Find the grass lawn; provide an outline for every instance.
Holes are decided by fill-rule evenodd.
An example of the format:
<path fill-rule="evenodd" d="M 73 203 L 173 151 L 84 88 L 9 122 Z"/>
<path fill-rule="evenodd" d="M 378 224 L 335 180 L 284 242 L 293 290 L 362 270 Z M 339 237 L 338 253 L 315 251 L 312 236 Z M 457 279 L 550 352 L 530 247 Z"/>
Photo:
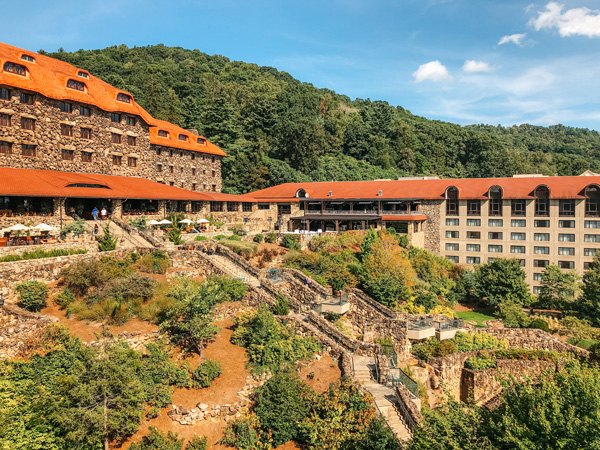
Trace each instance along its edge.
<path fill-rule="evenodd" d="M 598 343 L 599 341 L 592 339 L 583 339 L 573 345 L 575 345 L 584 349 L 589 350 L 593 345 Z"/>
<path fill-rule="evenodd" d="M 477 326 L 484 326 L 483 321 L 497 319 L 493 316 L 479 312 L 471 311 L 455 311 L 456 316 L 465 320 L 466 321 L 472 321 L 477 323 Z"/>

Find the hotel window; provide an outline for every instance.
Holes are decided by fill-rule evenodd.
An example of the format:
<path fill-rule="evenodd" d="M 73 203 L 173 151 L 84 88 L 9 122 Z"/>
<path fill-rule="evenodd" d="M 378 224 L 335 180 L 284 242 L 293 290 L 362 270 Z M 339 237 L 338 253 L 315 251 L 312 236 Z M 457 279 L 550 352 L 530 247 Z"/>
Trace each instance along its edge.
<path fill-rule="evenodd" d="M 212 177 L 215 177 L 216 175 L 216 171 L 213 170 L 212 173 Z"/>
<path fill-rule="evenodd" d="M 169 167 L 169 173 L 173 174 L 174 172 L 174 168 L 171 164 Z"/>
<path fill-rule="evenodd" d="M 196 168 L 192 168 L 191 171 L 192 172 L 192 176 L 195 176 L 196 174 Z"/>
<path fill-rule="evenodd" d="M 479 252 L 480 250 L 480 244 L 467 244 L 466 246 L 466 250 L 468 251 L 475 252 Z"/>
<path fill-rule="evenodd" d="M 559 202 L 559 216 L 563 216 L 571 217 L 575 215 L 575 200 L 571 199 L 560 199 Z"/>
<path fill-rule="evenodd" d="M 549 189 L 545 186 L 539 186 L 534 190 L 535 204 L 535 216 L 540 217 L 547 217 L 549 214 L 549 204 L 550 206 L 549 197 Z"/>
<path fill-rule="evenodd" d="M 111 133 L 111 143 L 114 144 L 121 144 L 122 141 L 121 140 L 122 138 L 120 134 L 115 133 Z"/>
<path fill-rule="evenodd" d="M 519 259 L 519 263 L 521 267 L 525 267 L 526 264 L 526 260 L 524 259 Z"/>
<path fill-rule="evenodd" d="M 161 137 L 168 137 L 168 132 L 164 130 L 158 130 L 158 136 Z"/>
<path fill-rule="evenodd" d="M 480 264 L 480 257 L 467 256 L 466 259 L 466 263 L 469 264 L 475 265 L 476 264 Z"/>
<path fill-rule="evenodd" d="M 73 126 L 65 124 L 60 124 L 61 131 L 61 135 L 63 136 L 72 137 L 73 135 Z"/>
<path fill-rule="evenodd" d="M 600 221 L 596 220 L 586 220 L 584 223 L 584 228 L 600 228 Z"/>
<path fill-rule="evenodd" d="M 270 209 L 270 205 L 267 203 L 259 203 L 258 205 L 258 209 L 261 210 L 268 210 Z"/>
<path fill-rule="evenodd" d="M 121 121 L 121 115 L 118 113 L 111 113 L 110 116 L 111 122 L 116 123 L 120 123 Z"/>
<path fill-rule="evenodd" d="M 221 212 L 223 209 L 223 203 L 221 202 L 215 201 L 211 201 L 210 204 L 210 211 L 213 212 Z"/>
<path fill-rule="evenodd" d="M 600 249 L 590 248 L 585 248 L 584 251 L 584 256 L 593 257 L 600 251 Z"/>
<path fill-rule="evenodd" d="M 545 246 L 534 246 L 534 254 L 550 254 L 550 252 L 549 247 Z"/>
<path fill-rule="evenodd" d="M 585 234 L 584 237 L 584 242 L 600 242 L 600 235 L 596 234 Z"/>
<path fill-rule="evenodd" d="M 446 259 L 453 263 L 458 264 L 459 262 L 459 257 L 457 256 L 446 256 Z"/>
<path fill-rule="evenodd" d="M 89 107 L 84 106 L 80 106 L 80 115 L 83 116 L 87 116 L 87 117 L 91 116 L 91 108 Z"/>
<path fill-rule="evenodd" d="M 180 157 L 183 157 L 184 156 L 184 152 L 180 152 Z"/>
<path fill-rule="evenodd" d="M 502 227 L 503 225 L 503 219 L 488 219 L 488 226 L 493 227 Z"/>
<path fill-rule="evenodd" d="M 510 253 L 515 253 L 524 254 L 525 252 L 525 246 L 522 246 L 514 245 L 510 247 Z"/>
<path fill-rule="evenodd" d="M 561 242 L 575 242 L 575 234 L 568 234 L 560 233 L 558 236 L 558 241 Z"/>
<path fill-rule="evenodd" d="M 21 56 L 21 60 L 23 60 L 29 62 L 35 62 L 35 60 L 32 56 L 24 54 Z"/>
<path fill-rule="evenodd" d="M 136 125 L 137 121 L 136 117 L 128 116 L 127 115 L 126 120 L 127 125 L 134 126 Z"/>
<path fill-rule="evenodd" d="M 446 251 L 458 251 L 459 249 L 459 244 L 457 243 L 446 243 L 445 247 Z"/>
<path fill-rule="evenodd" d="M 446 221 L 446 226 L 459 226 L 459 219 L 449 218 L 447 218 Z"/>
<path fill-rule="evenodd" d="M 487 262 L 490 263 L 491 263 L 497 259 L 499 258 L 493 257 L 488 257 Z"/>
<path fill-rule="evenodd" d="M 451 216 L 458 215 L 459 204 L 458 195 L 458 189 L 454 187 L 449 187 L 446 191 L 446 215 Z"/>
<path fill-rule="evenodd" d="M 239 202 L 227 202 L 227 210 L 230 211 L 239 211 Z M 278 212 L 285 213 L 285 206 L 289 206 L 288 207 L 291 205 L 278 205 Z M 280 209 L 280 207 L 283 207 L 283 209 Z"/>
<path fill-rule="evenodd" d="M 62 156 L 62 160 L 69 161 L 73 161 L 74 159 L 74 151 L 72 150 L 62 149 L 61 152 Z"/>
<path fill-rule="evenodd" d="M 82 152 L 82 162 L 92 162 L 92 153 L 90 152 Z"/>
<path fill-rule="evenodd" d="M 550 234 L 548 233 L 534 233 L 534 241 L 549 241 L 550 239 Z"/>
<path fill-rule="evenodd" d="M 212 191 L 215 192 L 216 192 L 216 184 L 212 184 L 211 187 L 212 187 Z"/>
<path fill-rule="evenodd" d="M 0 99 L 3 100 L 11 100 L 11 92 L 9 89 L 5 88 L 0 88 Z"/>
<path fill-rule="evenodd" d="M 489 206 L 489 216 L 502 216 L 502 189 L 498 186 L 492 186 L 488 192 L 489 202 L 488 200 Z"/>
<path fill-rule="evenodd" d="M 68 88 L 80 91 L 85 91 L 85 84 L 82 82 L 70 79 L 67 82 L 67 88 Z"/>
<path fill-rule="evenodd" d="M 192 183 L 192 191 L 196 191 L 196 183 Z"/>
<path fill-rule="evenodd" d="M 511 222 L 511 227 L 526 227 L 526 220 L 522 219 L 512 219 Z"/>
<path fill-rule="evenodd" d="M 549 261 L 547 260 L 542 260 L 534 259 L 533 262 L 533 266 L 536 267 L 544 268 L 548 266 L 549 265 Z"/>
<path fill-rule="evenodd" d="M 467 226 L 477 226 L 477 227 L 481 226 L 481 219 L 467 219 Z"/>
<path fill-rule="evenodd" d="M 24 104 L 33 105 L 34 103 L 34 96 L 31 94 L 21 93 L 20 96 L 20 103 Z"/>
<path fill-rule="evenodd" d="M 490 252 L 501 253 L 503 250 L 503 246 L 501 245 L 488 245 L 488 252 Z"/>
<path fill-rule="evenodd" d="M 173 155 L 173 150 L 169 150 L 168 155 L 169 153 L 169 157 L 172 157 Z"/>
<path fill-rule="evenodd" d="M 206 139 L 205 139 L 201 137 L 197 138 L 197 143 L 201 145 L 206 145 Z"/>
<path fill-rule="evenodd" d="M 503 239 L 503 233 L 501 232 L 488 232 L 488 239 L 495 240 L 499 240 Z"/>
<path fill-rule="evenodd" d="M 11 116 L 7 114 L 0 114 L 0 126 L 10 126 L 11 124 Z"/>
<path fill-rule="evenodd" d="M 533 276 L 533 280 L 536 281 L 541 281 L 543 276 L 543 274 L 541 273 L 534 273 Z"/>
<path fill-rule="evenodd" d="M 36 156 L 36 145 L 23 144 L 21 145 L 22 151 L 22 156 L 29 156 L 33 157 Z"/>
<path fill-rule="evenodd" d="M 182 167 L 180 167 L 180 173 L 182 173 L 183 175 L 184 169 L 183 167 Z"/>
<path fill-rule="evenodd" d="M 467 200 L 467 214 L 470 216 L 480 216 L 481 214 L 481 200 Z"/>
<path fill-rule="evenodd" d="M 588 270 L 590 268 L 591 262 L 584 262 L 583 267 L 584 270 Z"/>
<path fill-rule="evenodd" d="M 445 235 L 447 239 L 448 238 L 455 239 L 459 238 L 459 231 L 446 231 Z"/>
<path fill-rule="evenodd" d="M 132 136 L 127 136 L 127 141 L 128 145 L 132 146 L 136 146 L 137 144 L 137 142 L 136 137 Z"/>
<path fill-rule="evenodd" d="M 511 200 L 511 215 L 514 216 L 525 216 L 526 214 L 526 200 L 522 199 L 515 199 Z"/>
<path fill-rule="evenodd" d="M 242 211 L 245 212 L 252 212 L 252 203 L 250 202 L 242 202 Z"/>
<path fill-rule="evenodd" d="M 597 185 L 592 185 L 585 188 L 585 213 L 586 217 L 596 217 L 600 216 L 600 189 Z"/>
<path fill-rule="evenodd" d="M 562 269 L 574 269 L 574 261 L 558 261 L 558 267 Z"/>
<path fill-rule="evenodd" d="M 161 173 L 163 169 L 163 166 L 160 164 L 158 164 L 157 167 L 157 172 Z"/>
<path fill-rule="evenodd" d="M 575 254 L 575 249 L 572 247 L 559 247 L 558 250 L 558 255 L 564 256 L 562 255 L 574 256 Z"/>
<path fill-rule="evenodd" d="M 188 139 L 188 137 L 184 134 L 179 134 L 178 137 L 179 140 L 182 141 L 187 141 Z"/>
<path fill-rule="evenodd" d="M 122 165 L 122 156 L 120 155 L 112 155 L 112 161 L 113 165 L 120 166 Z"/>
<path fill-rule="evenodd" d="M 12 143 L 10 142 L 0 141 L 0 154 L 12 154 Z"/>
<path fill-rule="evenodd" d="M 536 295 L 540 294 L 541 292 L 541 287 L 539 286 L 534 286 L 533 289 L 533 294 Z"/>
<path fill-rule="evenodd" d="M 35 119 L 23 117 L 21 119 L 21 127 L 22 129 L 34 131 L 35 129 Z"/>
<path fill-rule="evenodd" d="M 80 76 L 80 77 L 88 79 L 89 77 L 88 73 L 81 71 L 78 72 L 78 76 Z"/>
<path fill-rule="evenodd" d="M 80 130 L 81 138 L 83 139 L 87 139 L 87 140 L 91 139 L 92 134 L 92 130 L 89 128 L 81 128 Z"/>
<path fill-rule="evenodd" d="M 534 220 L 534 227 L 541 228 L 546 228 L 550 227 L 550 221 L 548 220 Z"/>
<path fill-rule="evenodd" d="M 123 93 L 118 93 L 116 99 L 118 101 L 126 103 L 131 103 L 131 96 L 128 95 Z"/>
<path fill-rule="evenodd" d="M 575 221 L 573 220 L 559 220 L 559 228 L 575 228 Z"/>
<path fill-rule="evenodd" d="M 6 62 L 3 67 L 5 72 L 7 72 L 23 76 L 26 76 L 27 72 L 27 70 L 25 66 L 18 64 L 17 64 L 10 62 Z"/>
<path fill-rule="evenodd" d="M 511 240 L 526 240 L 526 233 L 514 232 L 512 232 L 511 235 Z"/>
<path fill-rule="evenodd" d="M 477 231 L 467 231 L 466 234 L 466 238 L 469 239 L 480 239 L 481 237 L 481 232 Z"/>
<path fill-rule="evenodd" d="M 72 111 L 72 103 L 62 102 L 63 101 L 59 102 L 59 110 L 64 113 L 71 113 Z"/>
<path fill-rule="evenodd" d="M 135 157 L 128 157 L 127 162 L 129 167 L 137 167 L 137 158 Z"/>

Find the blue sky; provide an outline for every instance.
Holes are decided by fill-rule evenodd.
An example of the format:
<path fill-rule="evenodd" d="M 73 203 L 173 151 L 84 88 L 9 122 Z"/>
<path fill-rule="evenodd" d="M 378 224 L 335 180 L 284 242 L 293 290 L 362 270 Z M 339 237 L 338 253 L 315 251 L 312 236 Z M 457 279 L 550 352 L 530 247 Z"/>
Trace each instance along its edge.
<path fill-rule="evenodd" d="M 123 43 L 129 46 L 157 44 L 195 48 L 210 54 L 222 54 L 232 59 L 275 67 L 316 86 L 329 88 L 347 96 L 383 100 L 403 107 L 418 115 L 462 124 L 483 123 L 508 125 L 526 123 L 545 125 L 560 123 L 600 130 L 600 0 L 541 2 L 502 0 L 302 0 L 237 0 L 187 1 L 129 0 L 47 1 L 27 1 L 3 4 L 3 15 L 13 19 L 2 23 L 0 41 L 31 50 L 68 50 L 102 48 Z"/>

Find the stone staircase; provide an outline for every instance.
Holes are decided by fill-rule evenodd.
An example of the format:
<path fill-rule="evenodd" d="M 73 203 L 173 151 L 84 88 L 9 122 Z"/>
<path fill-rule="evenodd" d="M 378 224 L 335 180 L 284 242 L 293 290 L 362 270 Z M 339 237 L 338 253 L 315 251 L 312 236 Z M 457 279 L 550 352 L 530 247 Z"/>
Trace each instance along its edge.
<path fill-rule="evenodd" d="M 254 276 L 225 256 L 217 254 L 210 254 L 212 255 L 207 255 L 209 260 L 214 264 L 214 266 L 221 270 L 228 275 L 234 278 L 240 279 L 252 287 L 257 288 L 261 285 L 260 281 Z"/>
<path fill-rule="evenodd" d="M 374 358 L 353 355 L 353 360 L 354 378 L 373 396 L 375 404 L 380 413 L 386 421 L 390 428 L 401 442 L 408 442 L 412 437 L 411 432 L 399 415 L 395 405 L 396 399 L 394 388 L 380 384 L 373 380 L 373 376 L 375 367 L 375 362 Z"/>
<path fill-rule="evenodd" d="M 109 223 L 109 228 L 114 237 L 119 237 L 118 244 L 120 247 L 131 248 L 145 248 L 154 249 L 153 245 L 137 233 L 130 233 L 123 229 L 118 224 L 111 220 Z M 106 221 L 101 221 L 87 220 L 86 223 L 89 231 L 92 235 L 96 223 L 99 225 L 100 229 L 97 236 L 103 236 L 102 228 L 106 225 Z"/>

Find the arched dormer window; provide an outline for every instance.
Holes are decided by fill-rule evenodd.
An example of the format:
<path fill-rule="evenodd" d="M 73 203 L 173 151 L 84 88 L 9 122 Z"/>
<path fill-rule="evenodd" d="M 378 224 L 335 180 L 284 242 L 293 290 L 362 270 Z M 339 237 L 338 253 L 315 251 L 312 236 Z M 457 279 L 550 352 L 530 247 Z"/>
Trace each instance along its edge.
<path fill-rule="evenodd" d="M 110 189 L 107 185 L 98 184 L 90 183 L 72 183 L 65 186 L 68 187 L 91 188 Z"/>
<path fill-rule="evenodd" d="M 496 185 L 491 187 L 488 192 L 489 204 L 489 216 L 502 216 L 502 212 L 503 192 L 501 187 Z"/>
<path fill-rule="evenodd" d="M 600 186 L 593 184 L 595 185 L 590 185 L 585 188 L 585 213 L 586 217 L 600 217 Z"/>
<path fill-rule="evenodd" d="M 459 208 L 458 189 L 453 186 L 447 188 L 445 193 L 446 201 L 446 216 L 457 216 L 459 213 Z"/>
<path fill-rule="evenodd" d="M 297 197 L 295 198 L 308 198 L 308 195 L 304 188 L 303 190 L 302 188 L 300 189 L 298 189 L 295 196 Z"/>
<path fill-rule="evenodd" d="M 123 93 L 118 93 L 117 96 L 116 100 L 122 102 L 127 103 L 131 103 L 131 96 L 127 94 Z"/>
<path fill-rule="evenodd" d="M 18 64 L 10 62 L 6 62 L 3 67 L 4 72 L 7 72 L 23 76 L 27 76 L 27 70 L 25 66 Z"/>
<path fill-rule="evenodd" d="M 67 88 L 68 88 L 80 91 L 85 91 L 85 84 L 82 82 L 76 80 L 70 79 L 67 82 Z"/>
<path fill-rule="evenodd" d="M 541 185 L 536 187 L 534 191 L 535 207 L 535 217 L 549 217 L 550 197 L 550 192 L 548 187 L 544 185 Z"/>

